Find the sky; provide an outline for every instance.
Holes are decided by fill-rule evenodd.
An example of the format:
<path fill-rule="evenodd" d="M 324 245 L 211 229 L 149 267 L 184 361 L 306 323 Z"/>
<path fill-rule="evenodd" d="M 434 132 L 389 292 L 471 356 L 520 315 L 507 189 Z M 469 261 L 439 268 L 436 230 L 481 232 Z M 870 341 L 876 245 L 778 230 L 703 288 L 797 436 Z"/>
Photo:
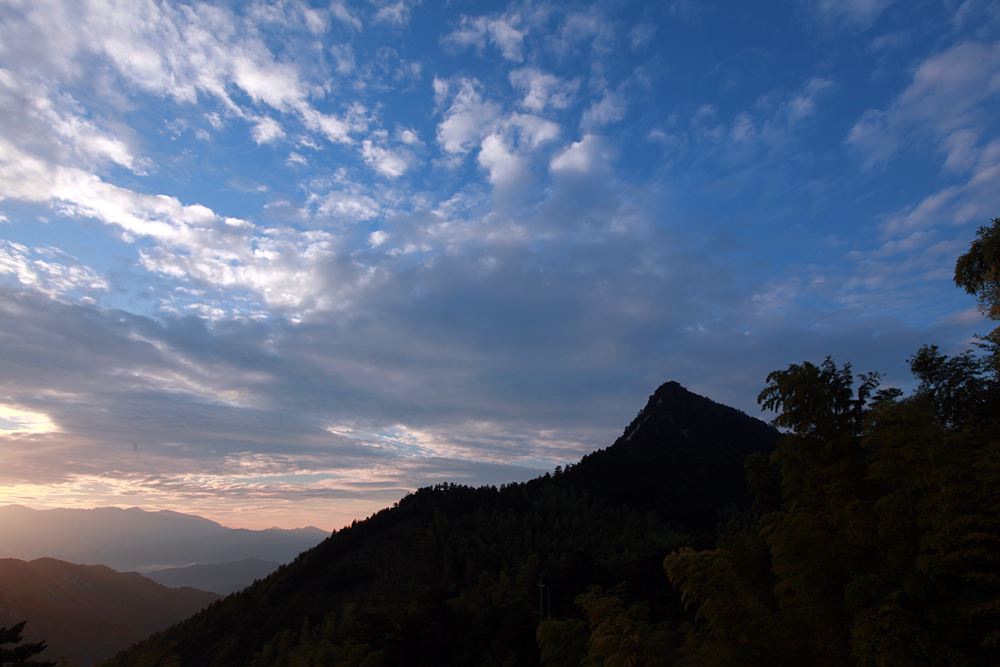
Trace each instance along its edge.
<path fill-rule="evenodd" d="M 374 0 L 185 3 L 147 0 L 0 0 L 0 501 L 38 508 L 118 506 L 195 513 L 234 527 L 340 527 L 390 504 L 416 488 L 445 481 L 476 485 L 523 481 L 613 443 L 661 382 L 670 381 L 766 420 L 755 400 L 771 371 L 830 356 L 860 372 L 881 371 L 886 385 L 913 388 L 906 359 L 927 343 L 954 355 L 991 328 L 952 281 L 954 261 L 1000 209 L 1000 1 L 873 0 L 521 2 Z"/>

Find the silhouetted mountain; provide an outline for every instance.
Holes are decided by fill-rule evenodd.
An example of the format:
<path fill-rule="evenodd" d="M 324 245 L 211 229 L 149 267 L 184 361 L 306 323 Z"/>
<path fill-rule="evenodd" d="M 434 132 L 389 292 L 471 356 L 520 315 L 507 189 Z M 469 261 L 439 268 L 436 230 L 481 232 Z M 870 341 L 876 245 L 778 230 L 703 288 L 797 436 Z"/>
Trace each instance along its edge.
<path fill-rule="evenodd" d="M 535 633 L 540 613 L 584 625 L 575 599 L 595 585 L 606 587 L 623 582 L 635 602 L 629 614 L 681 621 L 684 604 L 665 578 L 663 556 L 693 540 L 712 541 L 717 522 L 750 506 L 742 461 L 747 453 L 771 449 L 780 435 L 762 422 L 668 383 L 659 388 L 616 444 L 564 470 L 523 483 L 475 489 L 448 483 L 421 489 L 392 506 L 337 533 L 265 579 L 114 658 L 108 665 L 271 666 L 294 664 L 407 665 L 539 665 L 540 655 Z"/>
<path fill-rule="evenodd" d="M 638 510 L 653 510 L 676 527 L 690 533 L 710 532 L 725 513 L 747 506 L 749 493 L 743 463 L 750 453 L 772 451 L 780 434 L 765 422 L 686 390 L 678 382 L 667 382 L 659 387 L 614 445 L 588 455 L 564 474 L 564 482 L 603 497 L 613 498 Z"/>
<path fill-rule="evenodd" d="M 184 587 L 191 587 L 201 590 L 226 595 L 246 587 L 256 580 L 265 578 L 281 565 L 277 562 L 250 558 L 239 561 L 224 563 L 200 564 L 179 568 L 171 568 L 149 572 L 145 576 L 159 583 L 173 588 Z"/>
<path fill-rule="evenodd" d="M 19 505 L 0 506 L 0 555 L 27 560 L 43 557 L 50 557 L 77 563 L 106 565 L 119 571 L 142 570 L 157 566 L 185 566 L 196 563 L 231 562 L 249 558 L 286 563 L 302 551 L 314 546 L 330 534 L 315 527 L 289 530 L 275 528 L 264 530 L 231 529 L 204 518 L 169 511 L 147 512 L 137 508 L 123 509 L 118 508 L 33 510 Z"/>
<path fill-rule="evenodd" d="M 133 643 L 188 617 L 217 599 L 218 595 L 189 588 L 171 589 L 132 572 L 122 574 L 102 565 L 77 565 L 50 558 L 42 558 L 30 562 L 14 559 L 0 559 L 0 626 L 7 627 L 26 619 L 25 641 L 47 640 L 48 647 L 38 658 L 53 660 L 65 655 L 76 667 L 87 667 L 127 647 Z"/>

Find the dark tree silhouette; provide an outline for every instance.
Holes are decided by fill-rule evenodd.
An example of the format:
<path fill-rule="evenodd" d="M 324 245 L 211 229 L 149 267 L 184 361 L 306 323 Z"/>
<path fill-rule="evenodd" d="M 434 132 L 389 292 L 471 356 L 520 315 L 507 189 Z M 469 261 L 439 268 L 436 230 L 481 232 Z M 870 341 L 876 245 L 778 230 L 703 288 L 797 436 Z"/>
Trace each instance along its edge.
<path fill-rule="evenodd" d="M 0 667 L 55 667 L 55 662 L 34 660 L 30 658 L 46 649 L 46 641 L 18 645 L 22 639 L 22 631 L 27 621 L 23 621 L 9 628 L 0 627 Z M 8 649 L 6 645 L 14 645 Z"/>

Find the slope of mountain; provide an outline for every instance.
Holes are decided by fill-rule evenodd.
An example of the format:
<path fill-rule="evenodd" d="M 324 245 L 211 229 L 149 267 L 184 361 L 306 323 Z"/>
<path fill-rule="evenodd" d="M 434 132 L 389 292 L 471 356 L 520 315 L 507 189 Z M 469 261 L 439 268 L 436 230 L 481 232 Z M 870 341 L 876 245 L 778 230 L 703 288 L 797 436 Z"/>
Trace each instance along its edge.
<path fill-rule="evenodd" d="M 329 533 L 313 527 L 291 530 L 273 529 L 261 530 L 231 529 L 204 518 L 169 511 L 147 512 L 137 508 L 123 509 L 116 508 L 35 510 L 18 505 L 0 506 L 0 556 L 29 560 L 46 557 L 87 564 L 103 564 L 120 571 L 141 570 L 156 566 L 185 566 L 195 563 L 231 562 L 251 558 L 269 561 L 286 562 L 325 539 Z"/>
<path fill-rule="evenodd" d="M 750 506 L 742 462 L 747 453 L 772 449 L 780 435 L 762 422 L 668 383 L 660 388 L 617 442 L 565 470 L 524 483 L 475 489 L 449 484 L 421 489 L 388 508 L 337 533 L 265 579 L 114 658 L 108 665 L 270 666 L 291 664 L 408 665 L 539 665 L 540 651 L 536 633 L 540 616 L 564 619 L 570 630 L 586 626 L 579 603 L 592 600 L 596 615 L 624 607 L 637 619 L 679 623 L 685 612 L 678 594 L 668 583 L 662 565 L 665 554 L 693 542 L 711 542 L 717 522 Z"/>
<path fill-rule="evenodd" d="M 205 591 L 226 595 L 246 587 L 256 580 L 265 578 L 281 565 L 277 562 L 249 558 L 240 561 L 224 563 L 198 564 L 180 568 L 169 568 L 145 573 L 146 577 L 166 586 L 174 588 L 190 587 Z"/>
<path fill-rule="evenodd" d="M 133 572 L 121 573 L 101 565 L 77 565 L 50 558 L 42 558 L 30 562 L 14 559 L 0 559 L 0 626 L 7 627 L 26 619 L 25 638 L 29 642 L 45 639 L 49 646 L 38 658 L 54 660 L 64 655 L 76 667 L 88 667 L 137 641 L 188 617 L 218 599 L 218 595 L 188 588 L 170 589 Z"/>

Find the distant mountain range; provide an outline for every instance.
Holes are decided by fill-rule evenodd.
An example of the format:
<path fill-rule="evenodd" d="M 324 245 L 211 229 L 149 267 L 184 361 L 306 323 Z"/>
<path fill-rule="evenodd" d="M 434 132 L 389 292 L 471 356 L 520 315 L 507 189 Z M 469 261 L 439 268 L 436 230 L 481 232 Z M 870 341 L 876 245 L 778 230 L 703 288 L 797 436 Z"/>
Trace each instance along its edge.
<path fill-rule="evenodd" d="M 263 561 L 252 557 L 236 562 L 200 564 L 180 568 L 171 568 L 147 572 L 145 576 L 159 583 L 172 588 L 189 587 L 222 595 L 227 595 L 248 586 L 258 579 L 263 579 L 280 567 L 280 563 L 272 561 Z"/>
<path fill-rule="evenodd" d="M 137 508 L 62 509 L 36 510 L 18 505 L 0 506 L 0 556 L 25 560 L 48 557 L 81 564 L 101 564 L 122 572 L 184 567 L 194 564 L 231 563 L 250 558 L 277 563 L 286 563 L 303 551 L 313 547 L 329 536 L 328 532 L 312 527 L 288 530 L 275 528 L 263 530 L 232 529 L 200 517 L 169 511 L 148 512 Z"/>
<path fill-rule="evenodd" d="M 28 621 L 24 631 L 26 642 L 46 640 L 49 647 L 37 658 L 55 661 L 65 656 L 75 667 L 89 667 L 155 632 L 166 628 L 206 607 L 221 596 L 189 588 L 170 589 L 134 572 L 120 573 L 102 565 L 79 565 L 50 558 L 41 558 L 30 562 L 14 559 L 0 559 L 0 627 L 9 627 L 23 620 Z"/>

